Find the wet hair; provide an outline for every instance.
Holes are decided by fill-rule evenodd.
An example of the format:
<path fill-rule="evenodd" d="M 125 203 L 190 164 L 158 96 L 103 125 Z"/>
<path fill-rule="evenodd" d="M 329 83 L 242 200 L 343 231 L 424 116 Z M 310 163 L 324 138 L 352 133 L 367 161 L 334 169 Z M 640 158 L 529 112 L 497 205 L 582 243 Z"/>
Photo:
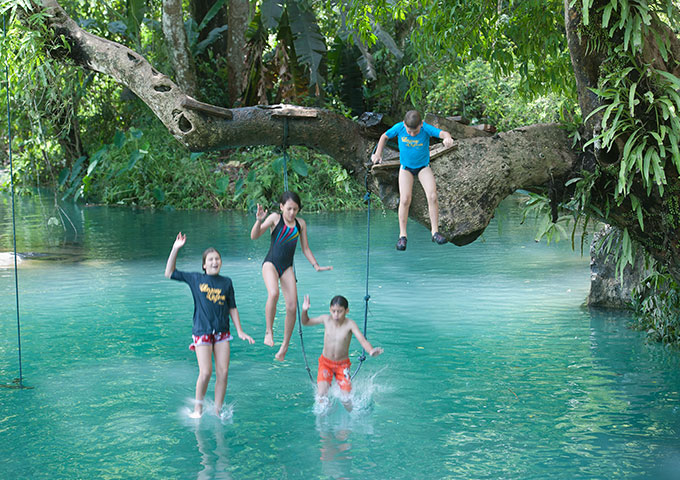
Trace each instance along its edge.
<path fill-rule="evenodd" d="M 422 119 L 420 113 L 416 110 L 410 110 L 405 114 L 404 118 L 404 122 L 407 127 L 413 129 L 417 128 L 422 123 Z"/>
<path fill-rule="evenodd" d="M 281 196 L 280 200 L 280 204 L 283 205 L 289 200 L 291 200 L 298 205 L 299 210 L 302 210 L 302 206 L 300 198 L 296 193 L 289 191 L 285 191 Z"/>
<path fill-rule="evenodd" d="M 221 255 L 218 250 L 212 247 L 209 247 L 203 252 L 202 257 L 202 262 L 201 266 L 205 274 L 206 271 L 204 267 L 208 254 L 212 253 L 213 252 L 217 253 L 221 260 Z"/>
<path fill-rule="evenodd" d="M 340 295 L 336 295 L 336 296 L 332 298 L 330 302 L 330 306 L 338 305 L 342 307 L 346 310 L 348 309 L 348 300 L 344 297 Z"/>

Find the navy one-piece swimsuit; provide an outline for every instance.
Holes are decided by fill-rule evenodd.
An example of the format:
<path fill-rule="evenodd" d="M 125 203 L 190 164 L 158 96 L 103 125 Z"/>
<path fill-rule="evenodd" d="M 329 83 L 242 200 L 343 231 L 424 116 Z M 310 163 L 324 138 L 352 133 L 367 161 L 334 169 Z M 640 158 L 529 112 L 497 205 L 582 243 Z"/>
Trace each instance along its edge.
<path fill-rule="evenodd" d="M 271 235 L 271 241 L 270 248 L 263 262 L 271 262 L 275 267 L 280 277 L 285 270 L 292 266 L 296 246 L 301 228 L 299 222 L 295 219 L 295 227 L 288 227 L 283 220 L 282 214 L 279 221 Z"/>

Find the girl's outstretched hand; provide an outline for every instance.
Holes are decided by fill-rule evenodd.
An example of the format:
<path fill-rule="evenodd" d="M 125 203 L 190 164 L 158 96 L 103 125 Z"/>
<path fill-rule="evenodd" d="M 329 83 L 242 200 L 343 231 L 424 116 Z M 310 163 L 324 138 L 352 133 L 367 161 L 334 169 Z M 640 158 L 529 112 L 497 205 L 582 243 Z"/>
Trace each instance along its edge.
<path fill-rule="evenodd" d="M 243 331 L 239 331 L 238 334 L 238 336 L 241 340 L 248 341 L 248 343 L 253 344 L 255 343 L 254 339 Z"/>
<path fill-rule="evenodd" d="M 309 296 L 308 294 L 304 296 L 304 298 L 302 308 L 303 311 L 308 311 L 311 305 Z"/>
<path fill-rule="evenodd" d="M 320 271 L 324 271 L 331 270 L 334 268 L 331 266 L 321 266 L 317 264 L 314 267 L 317 272 Z"/>
<path fill-rule="evenodd" d="M 258 202 L 257 206 L 256 219 L 260 221 L 261 222 L 265 220 L 267 216 L 268 212 L 268 210 L 264 209 Z"/>
<path fill-rule="evenodd" d="M 184 246 L 186 242 L 186 235 L 183 235 L 180 231 L 177 236 L 173 245 L 173 249 L 177 250 L 178 249 Z"/>

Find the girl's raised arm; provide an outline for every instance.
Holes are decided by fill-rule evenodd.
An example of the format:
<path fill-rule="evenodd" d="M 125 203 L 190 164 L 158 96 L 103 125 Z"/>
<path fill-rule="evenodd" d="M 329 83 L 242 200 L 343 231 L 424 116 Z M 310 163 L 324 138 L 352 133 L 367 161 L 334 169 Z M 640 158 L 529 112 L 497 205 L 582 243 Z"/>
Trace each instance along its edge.
<path fill-rule="evenodd" d="M 320 266 L 316 260 L 310 248 L 308 243 L 306 223 L 302 218 L 298 217 L 297 219 L 300 224 L 301 230 L 300 234 L 300 238 L 301 248 L 304 255 L 316 270 L 317 271 L 333 270 L 333 266 Z"/>
<path fill-rule="evenodd" d="M 179 232 L 176 238 L 166 264 L 165 275 L 166 278 L 170 278 L 176 267 L 176 260 L 179 250 L 179 249 L 183 247 L 186 241 L 186 236 Z"/>
<path fill-rule="evenodd" d="M 257 204 L 256 220 L 251 230 L 251 239 L 255 240 L 258 238 L 274 225 L 276 219 L 278 221 L 277 215 L 279 214 L 273 213 L 267 216 L 268 211 L 263 208 L 260 204 Z"/>

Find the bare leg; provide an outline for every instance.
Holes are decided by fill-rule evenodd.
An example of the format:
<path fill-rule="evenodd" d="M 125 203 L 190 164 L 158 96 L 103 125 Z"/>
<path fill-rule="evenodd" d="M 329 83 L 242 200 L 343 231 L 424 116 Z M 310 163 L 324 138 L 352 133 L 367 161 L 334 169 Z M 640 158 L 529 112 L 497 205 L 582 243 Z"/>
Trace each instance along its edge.
<path fill-rule="evenodd" d="M 320 401 L 321 399 L 322 398 L 327 398 L 329 389 L 330 387 L 330 383 L 328 382 L 322 381 L 318 381 L 317 386 L 317 397 L 318 395 Z"/>
<path fill-rule="evenodd" d="M 227 387 L 229 363 L 230 359 L 230 342 L 224 341 L 214 344 L 215 372 L 216 373 L 215 392 L 215 413 L 219 416 L 225 396 Z"/>
<path fill-rule="evenodd" d="M 286 312 L 284 328 L 284 338 L 280 348 L 275 357 L 276 360 L 283 361 L 287 352 L 292 334 L 295 325 L 297 308 L 297 289 L 293 267 L 290 267 L 281 275 L 280 280 L 281 290 L 283 291 L 286 307 Z"/>
<path fill-rule="evenodd" d="M 343 405 L 348 412 L 350 412 L 353 410 L 353 406 L 351 398 L 350 392 L 341 391 L 341 395 L 340 400 Z"/>
<path fill-rule="evenodd" d="M 192 415 L 195 419 L 202 415 L 202 410 L 203 402 L 212 373 L 212 345 L 201 345 L 195 347 L 196 355 L 199 367 L 199 375 L 196 383 L 195 400 L 195 404 L 194 411 Z"/>
<path fill-rule="evenodd" d="M 431 223 L 431 233 L 434 235 L 439 229 L 439 206 L 435 179 L 431 167 L 428 166 L 420 171 L 418 177 L 421 184 L 426 195 L 428 206 L 429 215 Z"/>
<path fill-rule="evenodd" d="M 273 264 L 269 262 L 265 262 L 262 267 L 262 274 L 268 294 L 265 309 L 265 314 L 266 328 L 264 340 L 264 344 L 271 347 L 274 347 L 273 332 L 273 326 L 279 294 L 279 276 Z"/>
<path fill-rule="evenodd" d="M 412 196 L 412 191 L 414 180 L 414 176 L 409 172 L 400 167 L 398 179 L 400 196 L 398 211 L 400 237 L 407 237 L 407 225 L 408 217 Z"/>

